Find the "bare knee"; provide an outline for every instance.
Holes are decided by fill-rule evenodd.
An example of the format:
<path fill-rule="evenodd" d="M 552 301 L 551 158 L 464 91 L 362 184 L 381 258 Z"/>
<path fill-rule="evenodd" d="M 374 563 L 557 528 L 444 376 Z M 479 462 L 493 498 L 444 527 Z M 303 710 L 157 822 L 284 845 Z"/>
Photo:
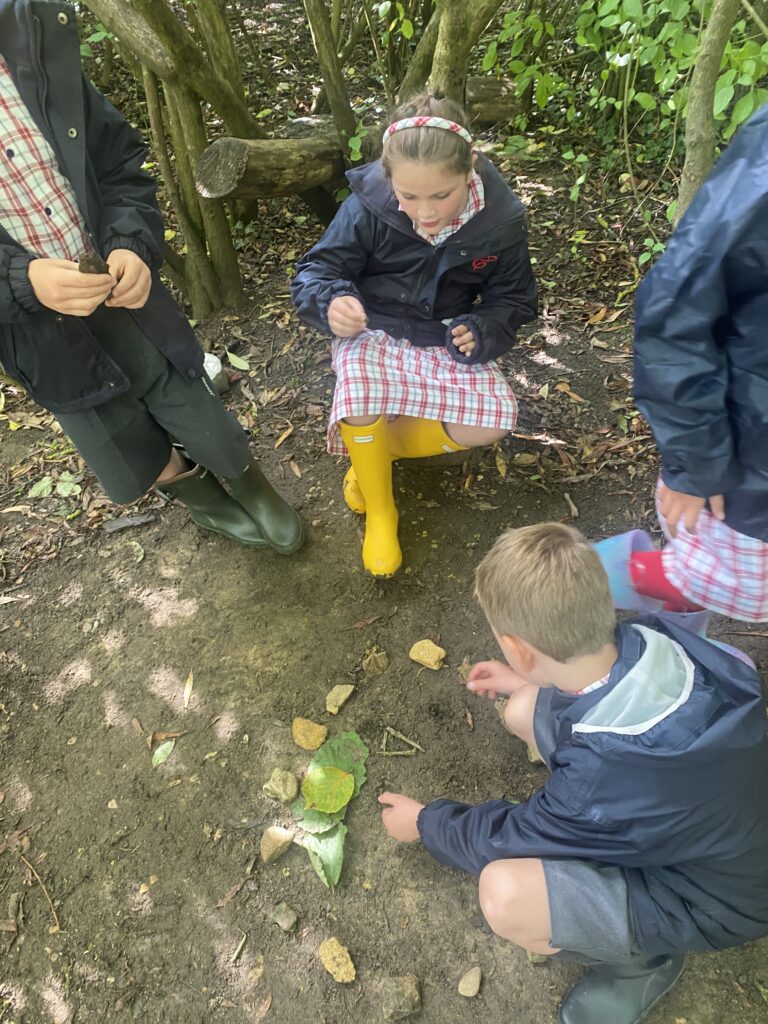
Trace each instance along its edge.
<path fill-rule="evenodd" d="M 516 875 L 509 861 L 500 860 L 489 863 L 482 871 L 479 878 L 479 900 L 481 909 L 486 920 L 495 933 L 506 937 L 510 930 L 520 889 Z"/>
<path fill-rule="evenodd" d="M 465 447 L 483 447 L 493 444 L 507 436 L 508 431 L 484 427 L 445 423 L 444 428 L 449 437 L 456 443 Z"/>
<path fill-rule="evenodd" d="M 379 419 L 378 415 L 371 416 L 349 417 L 342 421 L 353 426 L 366 426 L 371 425 Z"/>
<path fill-rule="evenodd" d="M 530 744 L 534 744 L 533 721 L 536 702 L 538 694 L 538 687 L 531 685 L 523 687 L 510 696 L 504 711 L 504 724 L 509 732 Z"/>

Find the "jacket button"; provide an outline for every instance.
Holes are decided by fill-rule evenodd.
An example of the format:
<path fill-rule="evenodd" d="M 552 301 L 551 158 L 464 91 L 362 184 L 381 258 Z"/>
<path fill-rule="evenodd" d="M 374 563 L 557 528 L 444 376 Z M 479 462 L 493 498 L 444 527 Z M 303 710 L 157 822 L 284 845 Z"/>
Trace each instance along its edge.
<path fill-rule="evenodd" d="M 187 374 L 188 378 L 192 379 L 196 377 L 196 373 L 194 369 L 190 368 L 187 370 Z"/>
<path fill-rule="evenodd" d="M 407 293 L 403 292 L 401 292 L 400 295 L 400 299 L 404 301 L 405 300 L 407 299 Z"/>
<path fill-rule="evenodd" d="M 68 24 L 69 18 L 67 14 L 63 12 L 59 12 L 57 16 L 58 22 L 63 26 Z"/>
<path fill-rule="evenodd" d="M 67 133 L 69 137 L 73 139 L 77 138 L 78 134 L 78 133 L 77 129 L 73 127 L 73 128 L 68 129 Z"/>
<path fill-rule="evenodd" d="M 55 321 L 59 323 L 63 322 L 64 318 L 62 315 L 57 315 L 56 314 Z"/>
<path fill-rule="evenodd" d="M 465 249 L 460 250 L 460 256 L 466 256 L 467 254 L 467 250 Z"/>

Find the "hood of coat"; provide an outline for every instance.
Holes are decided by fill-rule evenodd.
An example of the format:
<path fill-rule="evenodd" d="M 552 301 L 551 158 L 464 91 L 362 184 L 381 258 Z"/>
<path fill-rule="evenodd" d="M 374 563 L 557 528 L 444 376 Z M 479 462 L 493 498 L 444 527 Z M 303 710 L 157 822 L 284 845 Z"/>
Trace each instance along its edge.
<path fill-rule="evenodd" d="M 454 233 L 456 240 L 471 242 L 476 239 L 492 242 L 498 236 L 504 237 L 512 225 L 518 224 L 524 219 L 525 211 L 523 205 L 488 159 L 478 153 L 476 169 L 482 180 L 485 193 L 485 208 Z M 346 175 L 352 190 L 358 197 L 362 204 L 381 220 L 412 238 L 421 238 L 413 229 L 410 217 L 398 209 L 398 202 L 380 160 L 348 171 Z"/>

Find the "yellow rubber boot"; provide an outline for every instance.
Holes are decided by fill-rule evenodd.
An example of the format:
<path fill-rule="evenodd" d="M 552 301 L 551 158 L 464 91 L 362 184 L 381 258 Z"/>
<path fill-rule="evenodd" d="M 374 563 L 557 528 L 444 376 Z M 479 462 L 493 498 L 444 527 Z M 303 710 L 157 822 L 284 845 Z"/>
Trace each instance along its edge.
<path fill-rule="evenodd" d="M 351 511 L 361 515 L 365 514 L 366 508 L 365 502 L 356 477 L 354 468 L 351 464 L 343 480 L 343 494 L 345 502 Z"/>
<path fill-rule="evenodd" d="M 447 453 L 463 451 L 468 449 L 453 441 L 439 420 L 410 417 L 399 417 L 390 423 L 390 447 L 394 459 L 407 458 L 422 458 Z"/>
<path fill-rule="evenodd" d="M 366 518 L 365 537 L 363 547 L 363 565 L 375 577 L 388 577 L 394 575 L 402 563 L 402 555 L 397 535 L 398 515 L 394 500 L 392 486 L 392 457 L 390 453 L 388 423 L 383 415 L 375 423 L 365 426 L 354 426 L 343 421 L 338 424 L 341 434 L 349 453 L 357 484 L 365 504 Z"/>

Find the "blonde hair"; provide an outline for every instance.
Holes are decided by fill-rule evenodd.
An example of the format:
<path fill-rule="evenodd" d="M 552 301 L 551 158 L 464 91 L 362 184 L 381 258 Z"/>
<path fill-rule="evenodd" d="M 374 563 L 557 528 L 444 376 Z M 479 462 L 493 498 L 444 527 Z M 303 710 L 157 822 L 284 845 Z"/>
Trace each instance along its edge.
<path fill-rule="evenodd" d="M 616 619 L 607 577 L 596 552 L 579 531 L 558 523 L 544 523 L 508 530 L 500 536 L 476 570 L 476 596 L 496 636 L 510 635 L 525 640 L 542 653 L 561 663 L 577 657 L 594 653 L 613 640 Z"/>
<path fill-rule="evenodd" d="M 450 131 L 435 127 L 415 127 L 399 131 L 383 140 L 381 162 L 387 176 L 391 175 L 393 163 L 404 161 L 426 164 L 442 164 L 452 173 L 468 173 L 473 168 L 473 149 L 464 139 Z M 440 117 L 466 127 L 467 114 L 458 103 L 446 98 L 439 98 L 427 92 L 421 92 L 402 103 L 391 112 L 389 123 L 412 117 L 429 116 Z"/>

